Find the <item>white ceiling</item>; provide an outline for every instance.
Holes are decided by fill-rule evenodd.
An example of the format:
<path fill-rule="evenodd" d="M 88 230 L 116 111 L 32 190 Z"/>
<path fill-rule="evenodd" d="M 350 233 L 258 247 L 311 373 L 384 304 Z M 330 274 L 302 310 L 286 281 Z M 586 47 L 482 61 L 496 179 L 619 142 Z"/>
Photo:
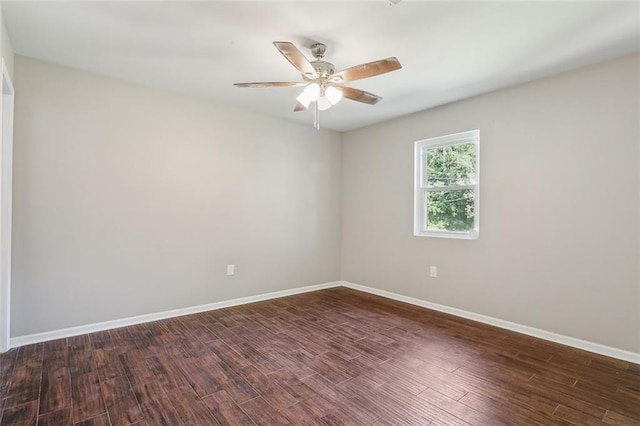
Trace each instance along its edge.
<path fill-rule="evenodd" d="M 256 1 L 136 1 L 2 1 L 3 12 L 14 51 L 19 54 L 126 80 L 212 100 L 312 125 L 312 111 L 292 112 L 300 88 L 239 89 L 233 86 L 233 82 L 276 81 L 301 81 L 300 75 L 272 45 L 272 41 L 292 41 L 310 59 L 308 48 L 314 40 L 328 44 L 326 59 L 339 69 L 395 55 L 404 66 L 401 70 L 349 84 L 384 97 L 375 107 L 346 100 L 321 115 L 322 127 L 345 131 L 497 89 L 635 52 L 640 51 L 640 2 L 480 2 L 439 2 L 406 0 L 395 6 L 384 0 L 364 1 Z"/>

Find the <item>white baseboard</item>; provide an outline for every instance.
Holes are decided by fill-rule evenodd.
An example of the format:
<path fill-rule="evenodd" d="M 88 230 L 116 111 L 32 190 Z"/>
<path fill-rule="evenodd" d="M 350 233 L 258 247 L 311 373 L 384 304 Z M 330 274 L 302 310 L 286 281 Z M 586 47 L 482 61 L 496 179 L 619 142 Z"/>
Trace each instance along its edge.
<path fill-rule="evenodd" d="M 251 303 L 330 288 L 340 286 L 343 284 L 339 281 L 301 287 L 286 290 L 267 293 L 259 295 L 240 298 L 190 307 L 155 313 L 147 314 L 126 318 L 68 328 L 10 338 L 10 348 L 47 341 L 128 326 L 180 316 L 214 310 Z"/>
<path fill-rule="evenodd" d="M 342 286 L 399 301 L 461 317 L 528 335 L 595 353 L 607 356 L 638 364 L 640 364 L 640 353 L 636 353 L 599 344 L 539 329 L 479 314 L 430 302 L 423 300 L 349 282 L 342 281 Z"/>
<path fill-rule="evenodd" d="M 431 302 L 345 281 L 336 281 L 258 295 L 161 312 L 68 328 L 10 338 L 10 348 L 15 347 L 122 327 L 191 314 L 230 307 L 335 287 L 342 286 L 387 298 L 438 311 L 498 327 L 595 353 L 635 363 L 640 365 L 640 354 L 611 347 L 539 329 Z"/>

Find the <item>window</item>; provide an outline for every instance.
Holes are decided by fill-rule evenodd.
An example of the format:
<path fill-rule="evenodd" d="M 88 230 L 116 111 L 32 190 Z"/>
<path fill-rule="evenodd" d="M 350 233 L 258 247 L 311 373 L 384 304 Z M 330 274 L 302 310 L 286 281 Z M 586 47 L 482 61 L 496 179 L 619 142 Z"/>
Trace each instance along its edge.
<path fill-rule="evenodd" d="M 420 236 L 471 239 L 477 239 L 479 230 L 479 130 L 474 130 L 415 142 L 415 188 L 414 211 L 414 236 Z"/>

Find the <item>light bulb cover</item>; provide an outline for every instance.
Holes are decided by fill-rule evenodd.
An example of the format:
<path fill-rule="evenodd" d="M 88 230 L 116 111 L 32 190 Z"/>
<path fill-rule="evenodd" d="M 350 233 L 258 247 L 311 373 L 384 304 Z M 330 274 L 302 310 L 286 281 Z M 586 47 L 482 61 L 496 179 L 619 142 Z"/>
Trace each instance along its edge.
<path fill-rule="evenodd" d="M 311 102 L 309 98 L 306 96 L 304 96 L 304 92 L 302 93 L 296 97 L 296 99 L 305 109 L 308 108 Z"/>
<path fill-rule="evenodd" d="M 343 95 L 342 91 L 335 87 L 331 86 L 330 86 L 325 89 L 325 95 L 329 102 L 333 105 L 337 104 L 341 99 Z"/>
<path fill-rule="evenodd" d="M 332 104 L 329 99 L 325 96 L 322 96 L 317 100 L 318 108 L 321 112 L 322 111 L 329 109 L 332 105 Z"/>
<path fill-rule="evenodd" d="M 313 102 L 317 101 L 320 96 L 320 87 L 316 82 L 308 84 L 303 91 L 296 99 L 296 100 L 306 108 Z"/>
<path fill-rule="evenodd" d="M 305 91 L 310 98 L 312 102 L 317 100 L 320 96 L 320 86 L 316 83 L 310 83 L 305 89 Z"/>

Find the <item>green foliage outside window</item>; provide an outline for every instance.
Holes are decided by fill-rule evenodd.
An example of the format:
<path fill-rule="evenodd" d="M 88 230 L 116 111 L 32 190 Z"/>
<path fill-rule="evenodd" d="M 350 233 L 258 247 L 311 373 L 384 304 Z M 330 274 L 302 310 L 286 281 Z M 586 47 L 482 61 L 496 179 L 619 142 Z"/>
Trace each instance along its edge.
<path fill-rule="evenodd" d="M 468 231 L 474 228 L 474 193 L 473 189 L 454 187 L 473 184 L 476 180 L 476 146 L 472 144 L 460 144 L 428 149 L 426 157 L 426 172 L 427 185 L 430 189 L 427 195 L 427 228 L 452 231 Z M 447 187 L 439 190 L 440 187 Z"/>

